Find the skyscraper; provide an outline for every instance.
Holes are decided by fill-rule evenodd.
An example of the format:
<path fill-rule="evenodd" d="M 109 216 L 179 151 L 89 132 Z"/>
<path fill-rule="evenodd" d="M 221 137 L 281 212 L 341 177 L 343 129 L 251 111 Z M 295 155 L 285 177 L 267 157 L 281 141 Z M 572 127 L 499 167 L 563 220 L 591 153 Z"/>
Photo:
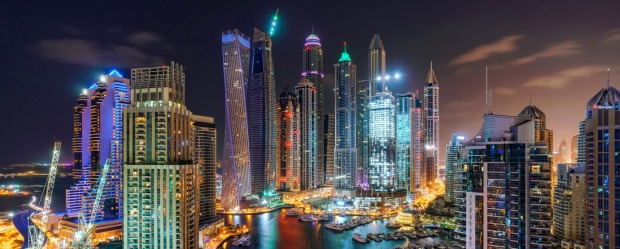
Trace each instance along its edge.
<path fill-rule="evenodd" d="M 303 78 L 295 87 L 295 92 L 297 96 L 299 105 L 299 122 L 300 144 L 300 186 L 301 190 L 305 190 L 314 188 L 319 186 L 318 180 L 322 178 L 319 167 L 319 156 L 317 142 L 318 140 L 322 141 L 324 139 L 319 139 L 317 138 L 319 123 L 317 119 L 317 91 L 312 82 L 305 78 Z"/>
<path fill-rule="evenodd" d="M 248 115 L 251 171 L 252 181 L 252 193 L 257 194 L 275 190 L 276 148 L 276 138 L 277 126 L 276 122 L 277 102 L 275 92 L 275 77 L 272 56 L 272 45 L 271 38 L 261 31 L 255 28 L 251 49 L 251 64 L 248 91 Z"/>
<path fill-rule="evenodd" d="M 169 65 L 143 68 L 135 68 L 131 70 L 131 106 L 123 109 L 123 121 L 125 128 L 123 134 L 123 158 L 126 163 L 123 168 L 123 202 L 125 206 L 123 210 L 123 248 L 196 248 L 198 244 L 198 223 L 200 210 L 199 195 L 200 166 L 193 160 L 191 112 L 185 107 L 185 80 L 184 67 L 174 62 Z"/>
<path fill-rule="evenodd" d="M 277 179 L 276 189 L 280 191 L 300 191 L 300 176 L 301 172 L 300 165 L 300 112 L 298 99 L 296 94 L 287 88 L 280 94 L 277 116 L 278 122 L 278 129 L 277 133 L 278 141 L 278 145 L 277 156 L 279 161 L 277 164 Z"/>
<path fill-rule="evenodd" d="M 573 163 L 577 163 L 578 153 L 578 135 L 573 135 L 571 141 L 571 150 L 570 154 L 571 162 Z"/>
<path fill-rule="evenodd" d="M 615 248 L 620 247 L 620 213 L 616 211 L 620 209 L 619 197 L 620 193 L 620 104 L 620 92 L 615 87 L 610 87 L 608 82 L 607 87 L 603 88 L 587 102 L 585 120 L 581 122 L 584 131 L 580 134 L 583 138 L 585 167 L 586 183 L 588 198 L 586 206 L 587 214 L 586 228 L 587 248 Z"/>
<path fill-rule="evenodd" d="M 458 167 L 455 177 L 456 183 L 455 189 L 456 219 L 455 240 L 460 248 L 551 248 L 553 238 L 551 232 L 552 217 L 551 188 L 551 164 L 546 142 L 535 140 L 537 122 L 536 118 L 503 115 L 485 114 L 482 128 L 474 138 L 463 144 L 462 161 L 457 163 Z M 545 116 L 542 112 L 535 116 Z"/>
<path fill-rule="evenodd" d="M 410 190 L 411 181 L 410 181 L 412 165 L 412 150 L 411 146 L 412 136 L 412 121 L 411 117 L 415 98 L 412 92 L 407 94 L 399 95 L 397 97 L 396 124 L 396 151 L 397 163 L 398 189 L 404 189 L 408 191 Z"/>
<path fill-rule="evenodd" d="M 563 139 L 559 147 L 559 161 L 555 162 L 558 163 L 562 163 L 564 164 L 569 163 L 569 154 L 567 142 Z"/>
<path fill-rule="evenodd" d="M 368 180 L 369 152 L 370 152 L 369 147 L 368 135 L 369 129 L 369 122 L 368 103 L 370 96 L 369 87 L 370 81 L 368 80 L 357 81 L 356 92 L 356 127 L 357 131 L 356 136 L 356 145 L 358 152 L 357 167 L 356 171 L 360 179 L 357 179 L 357 186 L 364 188 L 368 188 L 369 185 Z"/>
<path fill-rule="evenodd" d="M 334 167 L 337 173 L 335 177 L 335 181 L 334 188 L 349 189 L 356 187 L 358 177 L 357 173 L 356 122 L 356 72 L 357 66 L 352 62 L 350 57 L 346 50 L 346 43 L 338 63 L 334 64 L 335 74 L 335 143 L 334 160 Z"/>
<path fill-rule="evenodd" d="M 380 80 L 376 80 L 379 77 L 383 78 L 386 73 L 386 56 L 385 49 L 379 34 L 374 34 L 369 47 L 368 58 L 368 67 L 370 86 L 370 90 L 369 95 L 372 96 L 379 92 L 386 90 L 381 88 Z"/>
<path fill-rule="evenodd" d="M 325 172 L 323 181 L 325 185 L 330 186 L 334 186 L 334 170 L 335 160 L 334 156 L 335 146 L 335 125 L 334 121 L 335 117 L 334 113 L 326 113 L 323 118 L 324 136 L 324 151 L 323 155 L 325 156 L 323 170 Z"/>
<path fill-rule="evenodd" d="M 439 144 L 439 88 L 433 67 L 431 62 L 424 90 L 423 108 L 424 130 L 425 146 L 424 173 L 424 177 L 427 187 L 437 179 Z"/>
<path fill-rule="evenodd" d="M 200 175 L 199 179 L 200 189 L 200 196 L 199 200 L 200 204 L 199 222 L 199 226 L 202 227 L 217 218 L 216 209 L 216 142 L 217 134 L 214 119 L 210 117 L 195 115 L 191 115 L 192 125 L 192 144 L 194 151 L 194 163 L 200 165 Z"/>
<path fill-rule="evenodd" d="M 586 202 L 587 198 L 585 181 L 586 177 L 585 173 L 584 164 L 568 164 L 560 163 L 558 166 L 558 184 L 554 190 L 553 226 L 554 234 L 561 242 L 563 247 L 568 243 L 577 244 L 585 247 L 586 226 Z"/>
<path fill-rule="evenodd" d="M 369 172 L 368 177 L 371 190 L 382 192 L 394 190 L 397 188 L 396 148 L 396 102 L 391 93 L 386 91 L 378 93 L 370 98 L 369 104 L 370 122 L 369 132 L 370 150 Z"/>
<path fill-rule="evenodd" d="M 225 89 L 226 105 L 226 126 L 224 142 L 222 165 L 222 181 L 223 183 L 221 203 L 222 207 L 227 210 L 239 207 L 244 196 L 251 194 L 250 156 L 246 109 L 246 95 L 249 73 L 248 69 L 249 65 L 250 45 L 249 38 L 236 29 L 228 31 L 222 33 L 222 51 Z"/>
<path fill-rule="evenodd" d="M 409 192 L 414 193 L 418 192 L 425 181 L 424 180 L 423 168 L 424 164 L 424 142 L 423 125 L 424 127 L 423 114 L 422 101 L 419 97 L 417 91 L 412 102 L 413 105 L 411 109 L 411 154 L 410 187 Z"/>
<path fill-rule="evenodd" d="M 463 151 L 462 143 L 464 142 L 465 136 L 460 134 L 453 134 L 452 139 L 446 147 L 446 168 L 445 191 L 445 199 L 449 202 L 454 203 L 455 178 L 455 174 L 459 161 L 462 157 L 462 149 Z"/>
<path fill-rule="evenodd" d="M 319 37 L 314 34 L 310 34 L 306 39 L 303 52 L 303 58 L 302 77 L 308 79 L 316 89 L 316 110 L 315 114 L 318 121 L 324 114 L 324 85 L 323 80 L 324 76 L 323 69 L 323 52 Z M 318 165 L 323 165 L 323 153 L 324 149 L 323 140 L 323 122 L 318 122 L 317 129 L 316 140 L 317 157 Z M 321 177 L 324 173 L 320 167 L 317 175 Z"/>
<path fill-rule="evenodd" d="M 101 199 L 101 206 L 99 211 L 96 215 L 96 220 L 120 218 L 122 210 L 122 190 L 121 186 L 123 161 L 122 135 L 124 128 L 122 120 L 122 109 L 130 105 L 130 98 L 129 79 L 124 78 L 115 70 L 109 74 L 101 76 L 98 82 L 93 84 L 90 88 L 84 90 L 78 99 L 78 104 L 74 109 L 74 130 L 73 141 L 74 163 L 76 170 L 74 177 L 78 179 L 75 185 L 66 190 L 66 208 L 69 213 L 83 212 L 85 216 L 89 214 L 96 197 L 92 188 L 102 174 L 100 170 L 107 158 L 110 158 L 110 168 L 107 176 L 106 183 Z"/>

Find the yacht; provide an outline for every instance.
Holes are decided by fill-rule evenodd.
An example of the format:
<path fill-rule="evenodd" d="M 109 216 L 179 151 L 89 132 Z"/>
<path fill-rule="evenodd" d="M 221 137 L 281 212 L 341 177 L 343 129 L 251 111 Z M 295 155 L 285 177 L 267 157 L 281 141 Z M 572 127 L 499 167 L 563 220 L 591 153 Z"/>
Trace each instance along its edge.
<path fill-rule="evenodd" d="M 251 237 L 249 234 L 245 234 L 240 237 L 239 236 L 235 237 L 232 243 L 233 246 L 248 246 L 250 245 L 250 241 Z"/>
<path fill-rule="evenodd" d="M 334 219 L 334 216 L 331 214 L 322 214 L 320 215 L 319 216 L 318 221 L 330 221 Z"/>
<path fill-rule="evenodd" d="M 366 243 L 368 243 L 368 240 L 362 236 L 362 235 L 358 233 L 354 233 L 353 238 L 353 240 L 357 241 L 357 242 L 365 244 Z"/>
<path fill-rule="evenodd" d="M 342 227 L 338 224 L 328 224 L 324 226 L 327 226 L 325 227 L 331 230 L 339 231 L 343 231 L 344 230 L 343 227 Z"/>
<path fill-rule="evenodd" d="M 390 223 L 389 221 L 387 225 L 386 223 L 386 227 L 389 228 L 398 228 L 402 227 L 402 225 L 394 221 L 390 221 Z"/>
<path fill-rule="evenodd" d="M 314 222 L 318 220 L 313 216 L 315 215 L 301 215 L 299 219 L 300 221 L 307 222 Z"/>

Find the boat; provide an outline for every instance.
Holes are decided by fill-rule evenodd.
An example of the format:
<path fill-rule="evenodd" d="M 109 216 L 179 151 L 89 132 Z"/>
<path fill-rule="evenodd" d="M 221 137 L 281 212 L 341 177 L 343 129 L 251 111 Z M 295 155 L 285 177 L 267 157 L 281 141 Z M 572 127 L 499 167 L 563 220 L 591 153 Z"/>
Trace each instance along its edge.
<path fill-rule="evenodd" d="M 362 237 L 362 235 L 358 233 L 354 233 L 353 237 L 353 241 L 354 240 L 360 243 L 364 244 L 369 242 L 366 238 Z"/>
<path fill-rule="evenodd" d="M 250 245 L 250 241 L 251 237 L 249 234 L 245 234 L 241 236 L 242 237 L 236 236 L 233 240 L 232 245 L 235 246 L 248 246 Z"/>
<path fill-rule="evenodd" d="M 301 216 L 300 216 L 299 220 L 305 222 L 314 222 L 318 220 L 312 215 L 303 215 Z"/>
<path fill-rule="evenodd" d="M 388 228 L 392 228 L 396 229 L 402 227 L 402 225 L 393 221 L 391 221 L 385 226 Z"/>
<path fill-rule="evenodd" d="M 327 226 L 325 227 L 331 230 L 337 231 L 341 231 L 346 230 L 338 224 L 328 224 L 324 226 Z"/>
<path fill-rule="evenodd" d="M 330 221 L 334 219 L 334 216 L 331 214 L 322 214 L 320 215 L 319 216 L 318 221 Z"/>

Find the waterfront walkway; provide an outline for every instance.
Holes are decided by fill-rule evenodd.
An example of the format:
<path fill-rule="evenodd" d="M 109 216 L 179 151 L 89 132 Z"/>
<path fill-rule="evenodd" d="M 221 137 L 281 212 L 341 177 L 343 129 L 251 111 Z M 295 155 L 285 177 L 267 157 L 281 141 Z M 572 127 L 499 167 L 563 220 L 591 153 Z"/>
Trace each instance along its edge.
<path fill-rule="evenodd" d="M 226 231 L 213 238 L 206 244 L 204 246 L 205 249 L 216 249 L 220 247 L 222 243 L 223 243 L 232 237 L 244 234 L 249 232 L 249 229 L 245 228 L 244 228 L 240 231 L 233 232 L 227 231 Z"/>

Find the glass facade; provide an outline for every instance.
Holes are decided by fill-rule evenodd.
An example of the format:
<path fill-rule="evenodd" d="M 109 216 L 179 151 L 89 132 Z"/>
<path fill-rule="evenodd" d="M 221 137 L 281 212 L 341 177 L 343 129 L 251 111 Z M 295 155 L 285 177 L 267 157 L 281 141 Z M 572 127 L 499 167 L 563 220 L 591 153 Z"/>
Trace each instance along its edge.
<path fill-rule="evenodd" d="M 300 159 L 300 186 L 301 190 L 307 190 L 317 187 L 321 184 L 319 181 L 320 177 L 319 168 L 320 155 L 318 151 L 317 141 L 322 139 L 318 139 L 317 135 L 319 134 L 318 130 L 319 126 L 317 121 L 317 91 L 313 83 L 307 79 L 303 79 L 295 87 L 295 92 L 297 96 L 299 105 L 299 125 Z"/>
<path fill-rule="evenodd" d="M 389 191 L 397 189 L 396 147 L 396 102 L 393 96 L 388 92 L 382 92 L 371 97 L 369 106 L 370 120 L 370 132 L 369 136 L 370 142 L 370 155 L 369 172 L 368 176 L 370 188 L 375 191 Z"/>
<path fill-rule="evenodd" d="M 226 111 L 225 122 L 226 126 L 222 162 L 222 173 L 223 183 L 221 203 L 223 209 L 227 210 L 239 208 L 243 197 L 252 193 L 248 128 L 248 122 L 246 112 L 246 94 L 248 86 L 250 50 L 250 45 L 249 38 L 236 29 L 222 33 L 222 46 L 224 81 L 225 87 Z"/>
<path fill-rule="evenodd" d="M 396 123 L 396 155 L 397 159 L 398 189 L 410 190 L 410 182 L 412 163 L 412 134 L 412 121 L 411 117 L 414 100 L 414 94 L 406 94 L 398 96 L 397 100 Z"/>
<path fill-rule="evenodd" d="M 357 186 L 357 169 L 356 118 L 356 72 L 357 66 L 353 64 L 347 52 L 346 47 L 338 63 L 334 64 L 335 72 L 335 141 L 334 162 L 335 176 L 334 187 L 341 189 L 351 189 Z"/>

